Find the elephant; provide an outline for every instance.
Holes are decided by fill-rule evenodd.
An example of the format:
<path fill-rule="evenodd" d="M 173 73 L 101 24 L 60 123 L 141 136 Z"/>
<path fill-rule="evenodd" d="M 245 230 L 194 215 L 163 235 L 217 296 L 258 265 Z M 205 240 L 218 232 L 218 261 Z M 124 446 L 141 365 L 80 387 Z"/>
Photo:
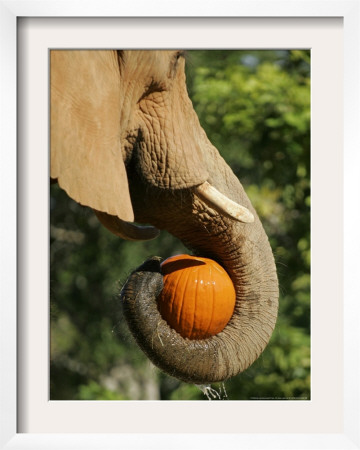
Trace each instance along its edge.
<path fill-rule="evenodd" d="M 130 275 L 121 292 L 120 299 L 130 329 L 139 345 L 152 362 L 168 374 L 188 383 L 205 384 L 227 380 L 248 368 L 260 355 L 268 344 L 277 320 L 279 290 L 275 262 L 269 241 L 258 216 L 240 182 L 208 138 L 200 123 L 187 92 L 185 72 L 185 53 L 178 50 L 52 50 L 50 55 L 51 79 L 51 164 L 50 177 L 75 201 L 92 209 L 103 226 L 122 239 L 135 240 L 155 239 L 161 230 L 166 230 L 182 241 L 193 254 L 213 259 L 227 271 L 235 287 L 236 299 L 234 313 L 222 332 L 205 339 L 189 340 L 173 330 L 161 316 L 155 303 L 163 284 L 159 257 L 150 258 Z"/>

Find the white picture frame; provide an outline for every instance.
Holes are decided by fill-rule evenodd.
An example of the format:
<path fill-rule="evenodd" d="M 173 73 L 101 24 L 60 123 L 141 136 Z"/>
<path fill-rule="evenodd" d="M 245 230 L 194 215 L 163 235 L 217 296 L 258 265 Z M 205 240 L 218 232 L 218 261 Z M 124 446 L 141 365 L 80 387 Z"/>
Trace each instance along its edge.
<path fill-rule="evenodd" d="M 0 191 L 2 218 L 0 222 L 1 249 L 0 260 L 1 285 L 0 398 L 0 448 L 8 449 L 53 448 L 81 448 L 92 449 L 115 448 L 170 448 L 178 449 L 183 448 L 282 448 L 331 449 L 360 448 L 359 433 L 359 309 L 355 284 L 360 267 L 356 259 L 356 250 L 360 249 L 357 231 L 359 180 L 359 111 L 360 97 L 359 82 L 360 78 L 359 61 L 359 1 L 341 1 L 309 2 L 300 0 L 237 2 L 225 1 L 218 5 L 192 2 L 169 3 L 132 1 L 128 6 L 109 1 L 91 1 L 84 3 L 76 1 L 9 1 L 0 0 L 1 64 L 2 69 L 1 90 L 1 114 Z M 290 433 L 285 427 L 282 433 L 250 433 L 239 424 L 239 429 L 229 433 L 216 433 L 214 429 L 206 433 L 162 433 L 141 432 L 117 433 L 94 433 L 60 432 L 19 433 L 17 424 L 21 398 L 17 397 L 17 377 L 18 337 L 22 330 L 18 328 L 17 293 L 21 291 L 17 270 L 21 263 L 23 244 L 17 235 L 17 183 L 27 182 L 17 177 L 17 142 L 22 140 L 17 134 L 17 95 L 22 95 L 17 90 L 17 49 L 18 18 L 23 17 L 161 17 L 192 17 L 295 18 L 305 17 L 342 18 L 344 43 L 344 170 L 343 205 L 344 209 L 343 244 L 343 272 L 344 280 L 343 305 L 344 329 L 342 345 L 344 368 L 343 380 L 339 379 L 343 393 L 343 432 Z M 266 407 L 271 415 L 271 401 Z M 184 401 L 183 414 L 188 406 Z"/>

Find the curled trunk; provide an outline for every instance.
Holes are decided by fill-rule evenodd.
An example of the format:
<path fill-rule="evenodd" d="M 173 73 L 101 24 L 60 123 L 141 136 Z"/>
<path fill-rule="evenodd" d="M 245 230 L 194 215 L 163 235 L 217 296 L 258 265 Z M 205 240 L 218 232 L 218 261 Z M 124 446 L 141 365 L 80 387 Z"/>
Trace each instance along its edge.
<path fill-rule="evenodd" d="M 276 322 L 278 306 L 278 284 L 274 260 L 268 239 L 257 215 L 240 184 L 229 169 L 225 177 L 227 185 L 216 183 L 216 179 L 212 181 L 218 190 L 250 210 L 254 216 L 254 223 L 241 223 L 220 214 L 211 208 L 192 191 L 184 190 L 169 194 L 160 191 L 148 190 L 146 198 L 139 196 L 141 179 L 137 179 L 131 186 L 138 186 L 131 192 L 135 207 L 135 213 L 139 221 L 147 221 L 161 229 L 166 229 L 185 243 L 195 254 L 214 259 L 224 267 L 233 281 L 236 292 L 236 303 L 233 316 L 223 331 L 212 337 L 200 340 L 191 340 L 183 338 L 164 321 L 157 309 L 156 299 L 162 287 L 159 258 L 151 259 L 133 273 L 130 277 L 122 292 L 128 323 L 137 341 L 143 350 L 156 365 L 169 374 L 185 381 L 201 384 L 225 380 L 243 371 L 257 359 L 268 343 Z M 153 208 L 147 209 L 146 204 L 151 204 Z"/>

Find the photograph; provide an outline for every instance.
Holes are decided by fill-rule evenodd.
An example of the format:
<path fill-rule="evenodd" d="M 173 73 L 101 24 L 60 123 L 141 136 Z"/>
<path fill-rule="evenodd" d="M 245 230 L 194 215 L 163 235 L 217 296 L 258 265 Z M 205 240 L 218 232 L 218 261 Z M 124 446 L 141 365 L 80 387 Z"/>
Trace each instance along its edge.
<path fill-rule="evenodd" d="M 0 197 L 4 220 L 0 221 L 2 241 L 0 299 L 0 449 L 170 449 L 326 449 L 339 450 L 360 448 L 359 419 L 359 384 L 358 219 L 360 117 L 359 0 L 312 2 L 303 0 L 206 3 L 203 8 L 197 2 L 86 2 L 51 2 L 0 0 L 0 15 L 1 107 Z"/>
<path fill-rule="evenodd" d="M 50 180 L 49 309 L 50 337 L 49 354 L 50 400 L 265 401 L 311 401 L 311 229 L 311 149 L 311 48 L 257 49 L 49 49 L 49 118 Z"/>

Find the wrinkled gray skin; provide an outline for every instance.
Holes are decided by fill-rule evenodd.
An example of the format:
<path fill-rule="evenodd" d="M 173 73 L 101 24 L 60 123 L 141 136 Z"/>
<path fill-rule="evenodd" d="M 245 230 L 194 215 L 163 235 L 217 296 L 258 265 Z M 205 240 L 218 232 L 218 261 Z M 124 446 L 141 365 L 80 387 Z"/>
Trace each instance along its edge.
<path fill-rule="evenodd" d="M 52 73 L 56 74 L 52 87 L 52 177 L 77 201 L 93 208 L 101 222 L 115 234 L 128 239 L 138 239 L 137 232 L 132 232 L 131 220 L 167 230 L 178 238 L 195 254 L 214 259 L 226 269 L 234 284 L 236 292 L 236 304 L 233 316 L 223 331 L 208 339 L 191 341 L 183 338 L 168 326 L 157 311 L 156 298 L 163 284 L 158 258 L 152 259 L 134 272 L 123 289 L 121 295 L 129 325 L 138 343 L 152 361 L 165 372 L 182 380 L 199 384 L 225 380 L 243 371 L 256 360 L 268 343 L 275 325 L 278 306 L 278 284 L 273 255 L 267 238 L 259 219 L 238 179 L 207 138 L 200 125 L 186 91 L 183 56 L 178 52 L 134 51 L 115 52 L 107 51 L 93 63 L 91 51 L 88 56 L 75 51 L 71 56 L 60 53 L 52 59 Z M 242 223 L 221 212 L 197 196 L 197 187 L 206 181 L 232 200 L 249 209 L 255 218 L 253 223 Z M 88 129 L 89 121 L 99 129 L 94 133 Z M 75 131 L 70 137 L 61 130 L 70 128 Z M 155 234 L 151 228 L 144 231 L 151 238 Z M 87 82 L 86 102 L 83 87 Z M 103 72 L 97 81 L 97 71 Z M 96 102 L 91 103 L 93 91 Z M 84 66 L 86 75 L 80 76 Z"/>

